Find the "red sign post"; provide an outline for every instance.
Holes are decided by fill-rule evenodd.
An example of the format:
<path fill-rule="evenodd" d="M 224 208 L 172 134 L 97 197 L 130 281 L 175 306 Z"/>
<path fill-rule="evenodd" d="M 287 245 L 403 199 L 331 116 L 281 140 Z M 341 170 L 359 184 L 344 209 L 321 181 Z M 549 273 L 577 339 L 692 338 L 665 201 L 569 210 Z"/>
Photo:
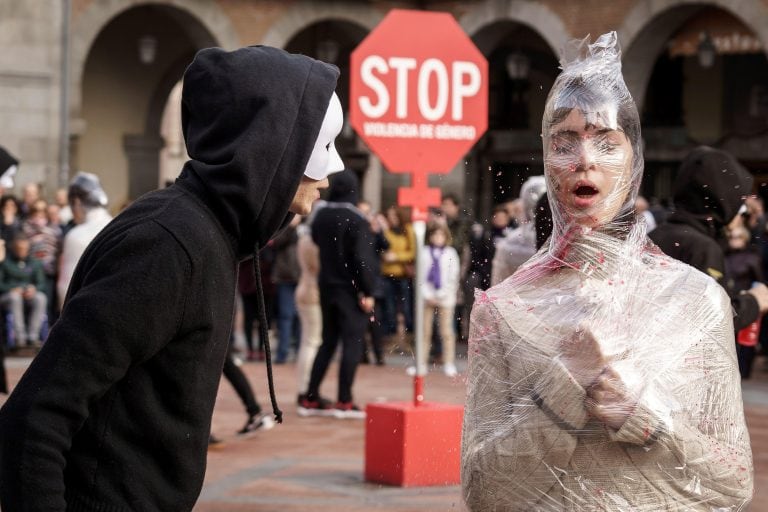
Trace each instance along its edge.
<path fill-rule="evenodd" d="M 411 187 L 399 190 L 399 205 L 413 207 L 414 220 L 425 220 L 427 208 L 440 204 L 440 190 L 427 188 L 427 173 L 448 173 L 487 129 L 488 92 L 487 61 L 449 13 L 402 10 L 392 10 L 351 55 L 351 91 L 350 114 L 352 126 L 389 171 L 396 173 L 412 173 Z"/>
<path fill-rule="evenodd" d="M 372 404 L 367 405 L 365 474 L 368 481 L 406 486 L 455 484 L 459 482 L 459 457 L 462 411 L 461 406 L 423 402 L 423 380 L 426 370 L 423 329 L 423 301 L 420 284 L 424 278 L 420 263 L 422 257 L 428 207 L 440 205 L 440 190 L 428 187 L 428 173 L 448 173 L 487 129 L 488 92 L 487 61 L 450 14 L 437 12 L 392 10 L 351 55 L 350 112 L 352 126 L 390 172 L 411 174 L 411 186 L 399 189 L 398 204 L 412 207 L 417 246 L 417 273 L 415 279 L 415 329 L 416 375 L 414 379 L 414 400 L 410 403 Z"/>

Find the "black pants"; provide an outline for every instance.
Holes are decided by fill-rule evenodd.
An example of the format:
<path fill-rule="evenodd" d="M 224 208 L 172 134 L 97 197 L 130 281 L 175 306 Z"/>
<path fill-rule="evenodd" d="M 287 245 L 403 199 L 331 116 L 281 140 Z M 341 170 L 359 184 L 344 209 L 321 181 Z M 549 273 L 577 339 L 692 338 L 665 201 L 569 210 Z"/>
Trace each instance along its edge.
<path fill-rule="evenodd" d="M 756 351 L 756 346 L 745 346 L 737 343 L 736 347 L 738 364 L 741 378 L 745 380 L 750 378 L 751 372 Z"/>
<path fill-rule="evenodd" d="M 234 362 L 231 351 L 230 350 L 225 360 L 223 368 L 223 374 L 233 387 L 243 404 L 249 417 L 260 413 L 261 409 L 256 401 L 255 396 L 249 383 L 246 377 L 240 368 Z"/>
<path fill-rule="evenodd" d="M 258 321 L 258 300 L 256 294 L 249 294 L 247 295 L 241 295 L 243 310 L 244 332 L 247 347 L 249 351 L 254 351 L 253 330 Z M 264 345 L 264 340 L 259 339 L 259 349 L 263 351 Z M 269 309 L 265 303 L 265 306 L 269 312 Z"/>
<path fill-rule="evenodd" d="M 315 359 L 312 370 L 308 390 L 308 398 L 313 401 L 319 397 L 319 387 L 324 378 L 339 341 L 342 341 L 342 357 L 339 372 L 338 402 L 352 402 L 352 387 L 355 375 L 364 347 L 364 335 L 367 327 L 368 315 L 360 309 L 356 295 L 352 290 L 320 288 L 320 300 L 323 326 L 322 333 L 322 342 Z"/>

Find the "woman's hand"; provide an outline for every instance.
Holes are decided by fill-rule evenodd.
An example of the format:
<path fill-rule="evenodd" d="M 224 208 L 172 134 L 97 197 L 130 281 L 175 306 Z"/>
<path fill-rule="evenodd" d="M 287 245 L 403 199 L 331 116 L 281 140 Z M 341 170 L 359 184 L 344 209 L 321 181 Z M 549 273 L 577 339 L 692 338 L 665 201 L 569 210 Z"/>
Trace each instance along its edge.
<path fill-rule="evenodd" d="M 589 328 L 581 326 L 570 337 L 561 341 L 560 346 L 560 360 L 579 384 L 586 389 L 595 383 L 606 365 L 606 361 L 599 344 Z"/>
<path fill-rule="evenodd" d="M 595 383 L 587 389 L 587 397 L 585 404 L 587 411 L 590 415 L 616 431 L 621 428 L 629 416 L 633 414 L 637 403 L 636 399 L 628 390 L 620 376 L 611 367 L 606 367 L 598 377 Z"/>

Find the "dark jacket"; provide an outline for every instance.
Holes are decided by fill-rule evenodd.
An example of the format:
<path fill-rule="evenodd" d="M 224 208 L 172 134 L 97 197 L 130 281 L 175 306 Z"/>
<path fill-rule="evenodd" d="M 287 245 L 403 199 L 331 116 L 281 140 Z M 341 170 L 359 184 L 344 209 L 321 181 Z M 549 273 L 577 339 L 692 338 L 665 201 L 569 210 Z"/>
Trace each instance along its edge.
<path fill-rule="evenodd" d="M 648 235 L 663 252 L 708 274 L 724 287 L 729 294 L 735 311 L 734 326 L 737 331 L 758 319 L 759 310 L 756 298 L 747 294 L 740 294 L 728 286 L 723 248 L 725 244 L 724 228 L 737 215 L 746 195 L 751 192 L 753 179 L 750 173 L 739 164 L 734 157 L 726 152 L 707 147 L 699 147 L 691 152 L 682 163 L 674 187 L 675 210 L 666 223 L 658 227 Z"/>
<path fill-rule="evenodd" d="M 762 264 L 760 256 L 750 249 L 731 250 L 727 251 L 725 257 L 727 286 L 737 292 L 749 290 L 755 282 L 763 282 Z"/>
<path fill-rule="evenodd" d="M 347 170 L 331 176 L 327 204 L 317 212 L 312 223 L 312 238 L 319 250 L 320 268 L 318 279 L 321 292 L 329 287 L 340 288 L 356 294 L 372 297 L 375 291 L 376 277 L 379 273 L 379 258 L 375 251 L 373 234 L 368 221 L 360 210 L 356 208 L 358 197 L 358 181 L 353 171 Z"/>
<path fill-rule="evenodd" d="M 285 229 L 271 242 L 274 250 L 274 262 L 272 272 L 272 279 L 274 283 L 293 284 L 297 284 L 301 273 L 298 257 L 297 249 L 298 237 L 296 227 L 290 226 Z"/>
<path fill-rule="evenodd" d="M 229 52 L 218 49 L 201 50 L 185 73 L 182 106 L 183 128 L 190 160 L 173 186 L 141 197 L 115 219 L 96 237 L 78 263 L 59 321 L 53 327 L 47 341 L 0 412 L 0 493 L 3 511 L 191 511 L 203 483 L 210 423 L 231 329 L 238 262 L 266 242 L 289 217 L 288 210 L 305 168 L 338 76 L 336 68 L 273 48 L 251 47 Z"/>
<path fill-rule="evenodd" d="M 7 258 L 0 264 L 0 293 L 6 293 L 15 288 L 23 288 L 32 284 L 39 291 L 44 292 L 46 283 L 44 270 L 41 262 L 35 259 L 30 256 L 23 260 L 18 259 L 14 256 L 9 254 Z"/>

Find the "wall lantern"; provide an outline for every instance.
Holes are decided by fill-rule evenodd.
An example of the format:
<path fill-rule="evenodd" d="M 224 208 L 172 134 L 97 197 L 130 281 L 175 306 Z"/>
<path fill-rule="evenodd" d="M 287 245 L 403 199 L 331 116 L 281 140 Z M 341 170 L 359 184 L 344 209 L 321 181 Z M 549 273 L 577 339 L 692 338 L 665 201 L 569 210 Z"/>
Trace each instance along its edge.
<path fill-rule="evenodd" d="M 711 68 L 714 64 L 717 52 L 717 49 L 710 35 L 706 32 L 702 32 L 700 35 L 700 41 L 697 48 L 697 55 L 699 64 L 704 68 Z"/>
<path fill-rule="evenodd" d="M 138 47 L 139 59 L 141 63 L 147 65 L 152 64 L 155 60 L 157 52 L 157 48 L 158 42 L 156 37 L 148 35 L 141 37 L 138 41 Z"/>
<path fill-rule="evenodd" d="M 316 52 L 318 60 L 329 63 L 334 64 L 338 58 L 340 48 L 339 43 L 334 40 L 326 39 L 318 42 Z"/>
<path fill-rule="evenodd" d="M 513 80 L 524 80 L 528 78 L 530 63 L 529 59 L 523 52 L 514 52 L 507 55 L 505 65 L 509 78 Z"/>

